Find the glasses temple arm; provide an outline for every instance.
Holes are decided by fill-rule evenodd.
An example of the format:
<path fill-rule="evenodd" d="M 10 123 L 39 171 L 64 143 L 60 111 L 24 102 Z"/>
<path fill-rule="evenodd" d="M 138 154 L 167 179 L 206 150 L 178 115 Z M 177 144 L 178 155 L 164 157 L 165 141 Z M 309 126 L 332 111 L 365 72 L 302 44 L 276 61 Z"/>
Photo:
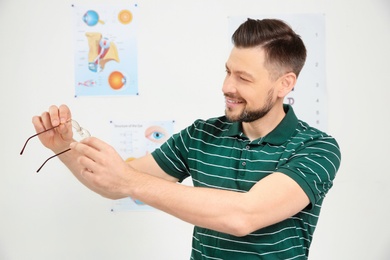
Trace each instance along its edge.
<path fill-rule="evenodd" d="M 41 166 L 40 166 L 36 172 L 38 173 L 49 160 L 62 154 L 71 150 L 70 148 L 69 148 L 65 150 L 52 156 L 45 160 Z"/>
<path fill-rule="evenodd" d="M 52 127 L 43 131 L 37 133 L 29 137 L 26 141 L 20 153 L 20 155 L 22 155 L 27 145 L 27 144 L 31 138 L 32 139 L 34 137 L 35 137 L 41 134 L 51 130 L 59 126 L 59 125 Z"/>

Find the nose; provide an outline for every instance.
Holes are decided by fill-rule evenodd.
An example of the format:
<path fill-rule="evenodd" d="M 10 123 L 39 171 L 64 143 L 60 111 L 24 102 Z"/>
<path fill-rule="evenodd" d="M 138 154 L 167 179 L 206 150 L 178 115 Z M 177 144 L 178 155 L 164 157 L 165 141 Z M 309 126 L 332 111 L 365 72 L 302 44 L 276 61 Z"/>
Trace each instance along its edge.
<path fill-rule="evenodd" d="M 226 75 L 224 82 L 223 81 L 222 91 L 224 94 L 229 93 L 236 93 L 236 89 L 235 86 L 234 81 L 230 75 Z"/>

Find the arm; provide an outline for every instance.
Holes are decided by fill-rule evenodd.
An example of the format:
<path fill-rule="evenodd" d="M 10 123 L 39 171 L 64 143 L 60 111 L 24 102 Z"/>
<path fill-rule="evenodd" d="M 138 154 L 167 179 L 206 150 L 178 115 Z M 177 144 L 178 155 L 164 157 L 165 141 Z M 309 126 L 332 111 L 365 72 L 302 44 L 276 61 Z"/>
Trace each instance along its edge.
<path fill-rule="evenodd" d="M 69 148 L 70 144 L 74 141 L 72 127 L 70 123 L 66 123 L 72 118 L 70 109 L 65 104 L 58 107 L 53 105 L 45 112 L 40 116 L 35 116 L 31 119 L 37 133 L 58 125 L 59 127 L 38 136 L 43 145 L 54 152 L 56 154 Z M 86 169 L 78 161 L 80 154 L 72 148 L 71 150 L 58 156 L 59 158 L 80 182 L 90 189 L 96 192 L 101 191 L 81 177 L 80 173 Z M 161 170 L 156 163 L 152 164 L 148 160 L 146 155 L 145 158 L 141 158 L 131 162 L 132 167 L 144 172 L 149 172 L 158 177 L 175 182 L 178 180 L 170 176 Z"/>
<path fill-rule="evenodd" d="M 95 138 L 91 138 L 79 143 L 73 143 L 73 135 L 71 125 L 66 123 L 71 117 L 70 109 L 63 105 L 58 108 L 54 106 L 50 107 L 49 111 L 33 118 L 33 123 L 37 132 L 61 124 L 58 128 L 39 136 L 43 145 L 57 153 L 71 147 L 71 151 L 65 153 L 60 156 L 61 161 L 68 167 L 78 180 L 90 189 L 106 197 L 115 199 L 130 196 L 175 216 L 192 224 L 215 230 L 240 236 L 280 221 L 299 212 L 309 203 L 307 196 L 295 181 L 280 173 L 273 174 L 259 182 L 248 193 L 241 193 L 214 189 L 189 187 L 175 183 L 177 180 L 164 172 L 157 164 L 152 156 L 148 155 L 126 164 L 115 151 L 112 147 Z"/>
<path fill-rule="evenodd" d="M 38 136 L 42 144 L 47 148 L 51 150 L 56 154 L 69 148 L 69 145 L 74 141 L 71 123 L 66 123 L 72 118 L 70 109 L 65 104 L 58 107 L 53 105 L 49 109 L 48 111 L 41 114 L 41 116 L 35 116 L 31 119 L 37 133 L 58 125 L 59 127 Z M 83 170 L 82 166 L 77 161 L 80 154 L 73 150 L 69 151 L 58 156 L 58 157 L 68 168 L 75 176 L 77 179 L 90 189 L 96 192 L 98 191 L 82 178 L 79 173 Z"/>
<path fill-rule="evenodd" d="M 175 179 L 163 172 L 151 155 L 146 156 L 127 164 L 122 160 L 112 147 L 95 138 L 89 138 L 79 143 L 72 143 L 71 148 L 79 153 L 78 163 L 84 166 L 79 174 L 87 185 L 94 187 L 99 194 L 109 198 L 115 199 L 129 196 L 195 225 L 239 236 L 248 234 L 256 230 L 281 221 L 299 212 L 308 205 L 309 199 L 300 186 L 288 176 L 282 173 L 273 173 L 259 182 L 247 193 L 242 193 L 208 188 L 190 187 L 175 183 Z"/>
<path fill-rule="evenodd" d="M 137 198 L 150 205 L 195 225 L 238 236 L 243 236 L 261 228 L 274 224 L 294 215 L 307 206 L 309 202 L 308 198 L 298 184 L 287 176 L 281 173 L 275 173 L 260 181 L 248 193 L 241 193 L 216 189 L 189 187 L 173 183 L 165 182 L 147 175 L 139 175 L 133 172 L 132 174 L 137 178 L 128 188 L 129 193 L 133 198 Z"/>

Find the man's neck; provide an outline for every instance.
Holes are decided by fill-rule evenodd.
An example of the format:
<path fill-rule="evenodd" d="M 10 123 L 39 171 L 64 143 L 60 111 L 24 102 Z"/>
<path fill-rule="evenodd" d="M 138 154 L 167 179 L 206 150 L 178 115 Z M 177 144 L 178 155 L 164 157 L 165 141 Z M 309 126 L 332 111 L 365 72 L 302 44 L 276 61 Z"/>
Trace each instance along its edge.
<path fill-rule="evenodd" d="M 243 131 L 246 136 L 252 141 L 265 136 L 273 130 L 283 119 L 285 115 L 285 112 L 283 108 L 283 104 L 279 105 L 280 104 L 275 104 L 273 108 L 263 117 L 255 121 L 248 123 L 242 123 Z"/>

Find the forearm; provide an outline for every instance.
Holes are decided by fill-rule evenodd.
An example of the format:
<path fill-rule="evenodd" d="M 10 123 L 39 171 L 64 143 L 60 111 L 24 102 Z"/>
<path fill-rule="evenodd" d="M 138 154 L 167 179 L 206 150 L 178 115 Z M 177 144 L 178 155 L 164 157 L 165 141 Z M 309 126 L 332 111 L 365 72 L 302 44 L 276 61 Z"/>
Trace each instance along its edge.
<path fill-rule="evenodd" d="M 250 215 L 247 211 L 245 193 L 236 192 L 207 188 L 192 187 L 170 182 L 144 174 L 132 172 L 133 177 L 129 187 L 129 195 L 133 198 L 138 199 L 149 205 L 181 219 L 192 224 L 202 227 L 239 236 L 248 233 L 247 225 L 245 216 Z"/>

